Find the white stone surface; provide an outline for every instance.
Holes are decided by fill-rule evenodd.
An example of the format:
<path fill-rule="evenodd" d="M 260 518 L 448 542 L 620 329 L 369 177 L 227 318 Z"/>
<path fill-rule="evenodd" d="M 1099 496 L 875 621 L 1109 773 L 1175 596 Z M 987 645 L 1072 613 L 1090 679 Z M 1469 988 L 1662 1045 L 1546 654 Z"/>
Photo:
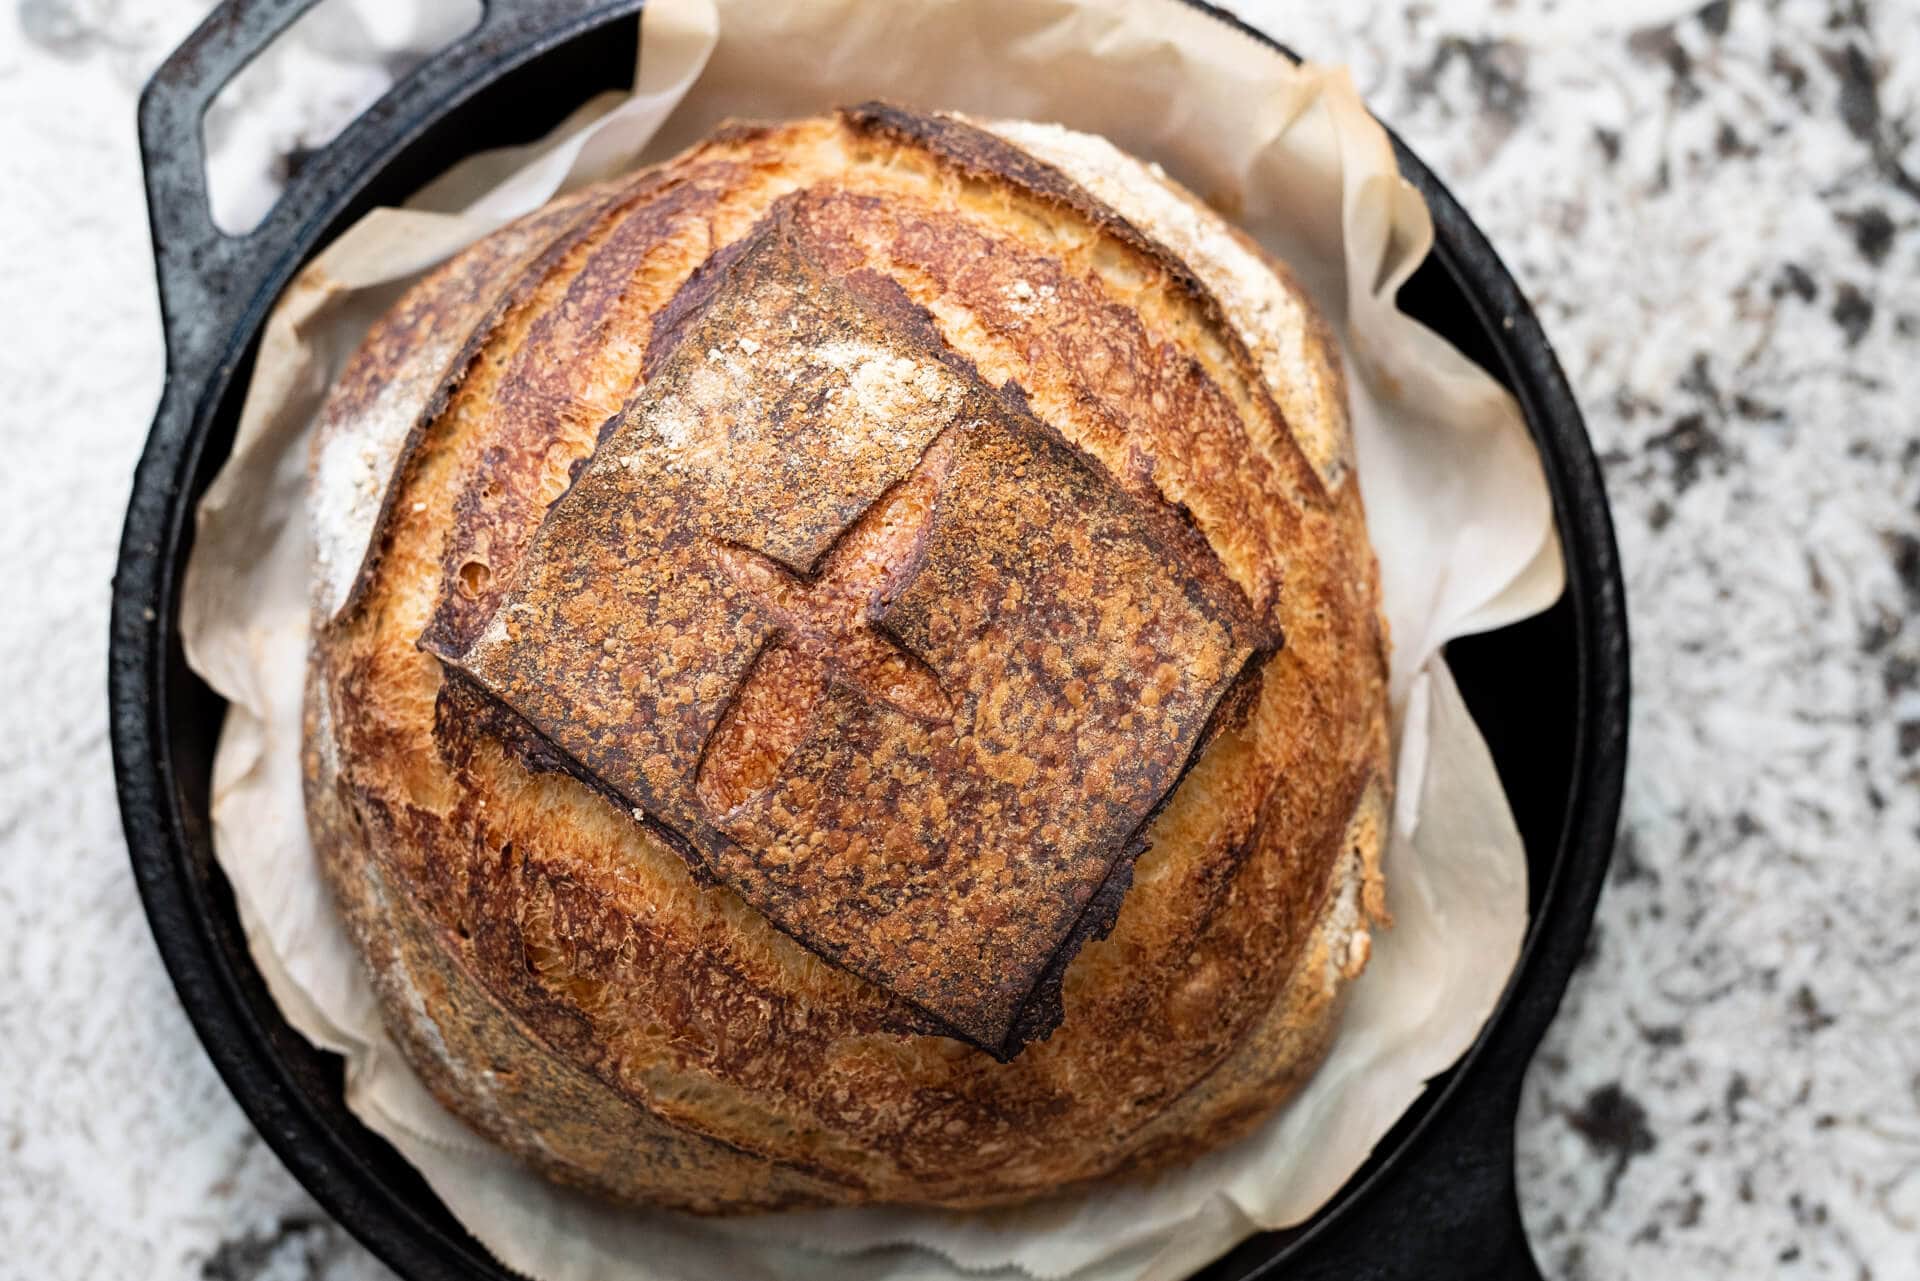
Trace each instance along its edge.
<path fill-rule="evenodd" d="M 1636 705 L 1623 837 L 1588 959 L 1529 1079 L 1518 1150 L 1527 1224 L 1548 1275 L 1570 1278 L 1920 1276 L 1920 539 L 1920 20 L 1920 7 L 1894 0 L 1733 0 L 1694 12 L 1661 0 L 1592 5 L 1569 0 L 1383 0 L 1370 4 L 1247 3 L 1242 12 L 1313 58 L 1349 61 L 1370 101 L 1454 187 L 1532 297 L 1584 406 L 1614 501 L 1634 627 Z M 189 0 L 18 0 L 0 15 L 0 657 L 0 843 L 0 1277 L 367 1278 L 385 1271 L 312 1205 L 254 1134 L 205 1060 L 160 968 L 125 865 L 104 732 L 106 605 L 122 503 L 163 373 L 132 117 L 138 86 L 204 10 Z M 259 88 L 237 133 L 283 155 L 325 135 L 314 114 L 366 90 L 322 57 Z M 232 209 L 261 207 L 242 182 Z"/>

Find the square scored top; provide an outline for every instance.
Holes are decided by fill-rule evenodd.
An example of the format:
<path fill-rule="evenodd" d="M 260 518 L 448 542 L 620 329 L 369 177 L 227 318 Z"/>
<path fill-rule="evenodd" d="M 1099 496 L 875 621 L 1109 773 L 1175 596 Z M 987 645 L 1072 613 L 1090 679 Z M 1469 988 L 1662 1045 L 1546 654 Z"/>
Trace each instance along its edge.
<path fill-rule="evenodd" d="M 1101 467 L 1033 417 L 1019 388 L 987 385 L 888 277 L 830 268 L 779 210 L 748 238 L 701 270 L 655 325 L 647 381 L 533 537 L 510 592 L 468 649 L 436 648 L 442 660 L 680 850 L 697 874 L 725 883 L 799 943 L 909 1001 L 939 1029 L 1006 1059 L 1060 1021 L 1059 976 L 1083 941 L 1110 928 L 1150 821 L 1272 647 L 1210 550 L 1171 508 L 1125 493 Z"/>

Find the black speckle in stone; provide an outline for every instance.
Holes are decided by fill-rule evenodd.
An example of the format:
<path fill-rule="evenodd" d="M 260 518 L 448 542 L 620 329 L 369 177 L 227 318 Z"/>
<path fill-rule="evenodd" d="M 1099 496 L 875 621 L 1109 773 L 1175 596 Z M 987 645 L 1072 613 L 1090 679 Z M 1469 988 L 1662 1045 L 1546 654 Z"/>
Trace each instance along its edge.
<path fill-rule="evenodd" d="M 1611 864 L 1610 875 L 1613 882 L 1622 885 L 1638 881 L 1645 881 L 1656 887 L 1660 884 L 1660 873 L 1640 856 L 1638 837 L 1634 830 L 1628 829 L 1622 832 L 1616 845 L 1615 856 Z"/>
<path fill-rule="evenodd" d="M 1732 411 L 1740 418 L 1756 422 L 1779 422 L 1785 420 L 1786 414 L 1782 408 L 1762 402 L 1743 393 L 1736 393 L 1731 400 Z"/>
<path fill-rule="evenodd" d="M 1713 0 L 1698 11 L 1697 16 L 1705 29 L 1716 36 L 1724 35 L 1728 28 L 1731 8 L 1730 0 Z"/>
<path fill-rule="evenodd" d="M 1874 315 L 1874 306 L 1852 282 L 1843 282 L 1838 289 L 1829 315 L 1841 330 L 1849 347 L 1857 344 L 1870 328 Z"/>
<path fill-rule="evenodd" d="M 1724 446 L 1719 436 L 1707 425 L 1704 415 L 1695 411 L 1677 418 L 1668 430 L 1649 438 L 1646 449 L 1668 453 L 1672 460 L 1672 477 L 1676 493 L 1683 493 L 1698 480 L 1705 463 L 1724 454 Z"/>
<path fill-rule="evenodd" d="M 1864 0 L 1845 0 L 1845 3 L 1835 3 L 1831 5 L 1826 25 L 1830 29 L 1838 29 L 1848 26 L 1852 26 L 1864 29 L 1870 24 Z"/>
<path fill-rule="evenodd" d="M 1655 413 L 1659 412 L 1659 405 L 1653 400 L 1638 395 L 1627 388 L 1621 387 L 1616 389 L 1613 397 L 1614 409 L 1624 420 L 1631 421 L 1638 417 L 1641 412 Z"/>
<path fill-rule="evenodd" d="M 1718 416 L 1724 417 L 1725 411 L 1720 390 L 1712 375 L 1709 355 L 1704 351 L 1696 351 L 1690 361 L 1687 369 L 1678 380 L 1678 385 L 1681 390 L 1692 394 L 1711 407 Z"/>
<path fill-rule="evenodd" d="M 1835 1017 L 1824 1009 L 1808 985 L 1803 983 L 1795 990 L 1790 1007 L 1794 1028 L 1808 1034 L 1817 1033 L 1835 1022 Z"/>
<path fill-rule="evenodd" d="M 1723 1097 L 1723 1105 L 1728 1120 L 1736 1120 L 1739 1104 L 1751 1095 L 1750 1083 L 1743 1073 L 1735 1071 L 1729 1079 Z"/>
<path fill-rule="evenodd" d="M 1866 54 L 1859 44 L 1850 41 L 1843 49 L 1823 50 L 1823 58 L 1840 83 L 1839 109 L 1843 123 L 1857 139 L 1870 143 L 1876 142 L 1880 120 L 1880 107 L 1877 90 L 1877 75 Z"/>
<path fill-rule="evenodd" d="M 1806 88 L 1808 76 L 1804 67 L 1783 48 L 1775 45 L 1770 52 L 1768 68 L 1770 73 L 1781 80 L 1790 96 L 1798 99 Z"/>
<path fill-rule="evenodd" d="M 1689 105 L 1701 97 L 1701 91 L 1692 78 L 1693 62 L 1691 56 L 1679 41 L 1671 23 L 1637 29 L 1627 38 L 1630 51 L 1644 58 L 1664 63 L 1673 78 L 1668 90 L 1670 101 L 1679 106 Z"/>
<path fill-rule="evenodd" d="M 1638 1031 L 1644 1041 L 1655 1047 L 1666 1048 L 1681 1045 L 1684 1041 L 1684 1030 L 1679 1024 L 1653 1026 L 1639 1026 Z"/>
<path fill-rule="evenodd" d="M 1887 693 L 1887 698 L 1896 697 L 1920 685 L 1920 666 L 1901 652 L 1887 660 L 1887 665 L 1880 669 L 1880 683 Z"/>
<path fill-rule="evenodd" d="M 1612 1157 L 1613 1165 L 1609 1173 L 1602 1201 L 1602 1207 L 1611 1205 L 1620 1179 L 1631 1160 L 1654 1149 L 1658 1143 L 1648 1124 L 1648 1115 L 1640 1102 L 1615 1081 L 1595 1089 L 1579 1108 L 1567 1114 L 1567 1121 L 1597 1152 Z"/>
<path fill-rule="evenodd" d="M 1810 302 L 1817 296 L 1817 285 L 1812 276 L 1801 266 L 1792 262 L 1785 262 L 1781 266 L 1778 276 L 1771 288 L 1772 296 L 1779 298 L 1791 293 L 1804 302 Z"/>
<path fill-rule="evenodd" d="M 1878 206 L 1870 206 L 1857 212 L 1837 214 L 1839 220 L 1851 230 L 1857 251 L 1870 263 L 1877 266 L 1885 260 L 1891 247 L 1895 229 L 1893 222 L 1884 209 Z"/>
<path fill-rule="evenodd" d="M 290 1263 L 293 1275 L 320 1276 L 329 1258 L 340 1248 L 343 1235 L 326 1220 L 314 1215 L 287 1215 L 266 1232 L 250 1233 L 224 1240 L 202 1264 L 201 1275 L 204 1281 L 253 1281 L 257 1277 L 288 1275 Z"/>
<path fill-rule="evenodd" d="M 1673 517 L 1673 507 L 1664 499 L 1658 499 L 1649 507 L 1647 521 L 1649 528 L 1655 532 L 1659 532 L 1667 527 Z"/>
<path fill-rule="evenodd" d="M 1441 40 L 1426 68 L 1410 76 L 1409 85 L 1418 94 L 1432 93 L 1440 76 L 1456 58 L 1463 59 L 1469 69 L 1469 77 L 1482 110 L 1512 123 L 1522 115 L 1529 99 L 1527 83 L 1527 55 L 1525 47 L 1512 41 L 1489 39 L 1469 39 L 1450 35 Z"/>
<path fill-rule="evenodd" d="M 1903 625 L 1899 617 L 1883 609 L 1876 615 L 1875 619 L 1862 629 L 1860 647 L 1865 654 L 1872 655 L 1881 653 L 1899 634 Z"/>
<path fill-rule="evenodd" d="M 1648 1125 L 1648 1116 L 1642 1104 L 1617 1082 L 1611 1082 L 1592 1091 L 1582 1105 L 1567 1116 L 1569 1124 L 1599 1152 L 1629 1159 L 1653 1151 L 1658 1142 Z"/>
<path fill-rule="evenodd" d="M 1750 157 L 1757 154 L 1757 148 L 1744 142 L 1738 133 L 1730 123 L 1722 121 L 1717 130 L 1715 141 L 1716 153 L 1724 159 Z"/>
<path fill-rule="evenodd" d="M 1899 723 L 1897 731 L 1898 749 L 1903 756 L 1910 757 L 1920 753 L 1920 720 L 1910 720 Z"/>
<path fill-rule="evenodd" d="M 1833 592 L 1830 584 L 1821 570 L 1811 550 L 1803 549 L 1806 561 L 1810 590 L 1823 601 L 1831 601 Z"/>
<path fill-rule="evenodd" d="M 1887 129 L 1878 95 L 1879 73 L 1859 43 L 1850 41 L 1843 48 L 1822 50 L 1822 58 L 1839 82 L 1839 113 L 1849 132 L 1869 147 L 1875 169 L 1885 178 L 1910 196 L 1920 199 L 1920 182 L 1906 171 L 1900 157 L 1906 140 L 1903 129 Z"/>
<path fill-rule="evenodd" d="M 1920 538 L 1908 531 L 1896 531 L 1883 535 L 1891 560 L 1904 590 L 1909 609 L 1920 614 Z"/>
<path fill-rule="evenodd" d="M 1621 136 L 1618 131 L 1595 126 L 1593 130 L 1593 137 L 1608 164 L 1616 163 L 1621 153 Z"/>

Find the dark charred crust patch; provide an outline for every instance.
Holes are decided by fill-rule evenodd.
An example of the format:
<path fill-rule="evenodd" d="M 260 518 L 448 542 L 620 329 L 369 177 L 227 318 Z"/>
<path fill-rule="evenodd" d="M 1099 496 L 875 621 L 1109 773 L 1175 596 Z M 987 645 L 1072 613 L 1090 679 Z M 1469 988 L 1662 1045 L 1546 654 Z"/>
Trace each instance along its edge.
<path fill-rule="evenodd" d="M 445 670 L 435 709 L 435 739 L 444 760 L 453 765 L 462 764 L 468 747 L 467 736 L 476 734 L 494 737 L 509 749 L 531 773 L 565 773 L 592 786 L 595 781 L 575 762 L 533 726 L 487 696 L 472 680 L 456 670 Z"/>
<path fill-rule="evenodd" d="M 1107 874 L 1059 946 L 1013 1019 L 1006 1044 L 988 1051 L 1000 1062 L 1010 1062 L 1028 1043 L 1048 1040 L 1064 1020 L 1063 987 L 1067 969 L 1088 943 L 1106 939 L 1114 927 L 1132 881 L 1137 860 L 1148 849 L 1148 842 L 1136 833 L 1113 861 Z"/>
<path fill-rule="evenodd" d="M 1014 1033 L 1008 1038 L 1015 1051 L 1027 1042 L 1047 1039 L 1065 1016 L 1060 995 L 1067 967 L 1088 942 L 1105 939 L 1111 932 L 1132 882 L 1138 858 L 1150 847 L 1146 834 L 1175 794 L 1181 784 L 1220 733 L 1242 726 L 1258 704 L 1263 666 L 1278 648 L 1277 637 L 1272 647 L 1251 651 L 1237 676 L 1224 691 L 1176 777 L 1141 820 L 1101 884 L 1014 1019 Z M 1236 863 L 1252 847 L 1249 841 L 1237 850 Z"/>
<path fill-rule="evenodd" d="M 1030 399 L 1025 388 L 1015 379 L 1009 378 L 996 390 L 1012 412 L 1027 417 L 1035 417 Z"/>
<path fill-rule="evenodd" d="M 1284 645 L 1284 638 L 1275 632 L 1268 647 L 1256 650 L 1249 655 L 1239 675 L 1223 694 L 1195 748 L 1194 761 L 1219 733 L 1241 730 L 1248 723 L 1260 700 L 1264 664 Z"/>
<path fill-rule="evenodd" d="M 684 835 L 654 816 L 637 814 L 625 797 L 607 784 L 529 720 L 497 700 L 459 668 L 443 665 L 443 682 L 435 707 L 434 739 L 444 759 L 459 769 L 477 737 L 493 739 L 531 772 L 563 775 L 579 782 L 631 820 L 635 820 L 683 856 L 694 879 L 709 886 L 719 882 Z"/>

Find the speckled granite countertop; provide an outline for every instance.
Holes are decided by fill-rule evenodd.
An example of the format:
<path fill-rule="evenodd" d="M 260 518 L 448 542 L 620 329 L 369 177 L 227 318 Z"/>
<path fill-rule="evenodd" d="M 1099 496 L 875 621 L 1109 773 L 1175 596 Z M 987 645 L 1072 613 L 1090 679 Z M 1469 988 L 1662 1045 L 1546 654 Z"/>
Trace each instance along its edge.
<path fill-rule="evenodd" d="M 1526 1087 L 1518 1150 L 1526 1224 L 1547 1273 L 1568 1278 L 1800 1276 L 1903 1279 L 1920 1275 L 1920 572 L 1920 5 L 1858 0 L 1723 0 L 1695 10 L 1657 0 L 1463 0 L 1329 5 L 1245 3 L 1241 12 L 1314 58 L 1349 62 L 1369 100 L 1458 192 L 1531 295 L 1584 407 L 1607 477 L 1626 566 L 1635 648 L 1633 751 L 1621 841 L 1590 951 Z M 0 685 L 13 731 L 0 740 L 0 1274 L 41 1277 L 378 1277 L 384 1270 L 314 1206 L 257 1138 L 206 1062 L 161 970 L 127 872 L 112 792 L 103 709 L 107 589 L 127 482 L 161 382 L 161 357 L 132 122 L 137 88 L 204 10 L 188 0 L 16 0 L 0 18 L 0 380 L 6 502 L 0 504 Z M 313 104 L 368 89 L 335 69 L 318 89 L 269 92 L 227 126 L 284 157 L 311 140 Z"/>

